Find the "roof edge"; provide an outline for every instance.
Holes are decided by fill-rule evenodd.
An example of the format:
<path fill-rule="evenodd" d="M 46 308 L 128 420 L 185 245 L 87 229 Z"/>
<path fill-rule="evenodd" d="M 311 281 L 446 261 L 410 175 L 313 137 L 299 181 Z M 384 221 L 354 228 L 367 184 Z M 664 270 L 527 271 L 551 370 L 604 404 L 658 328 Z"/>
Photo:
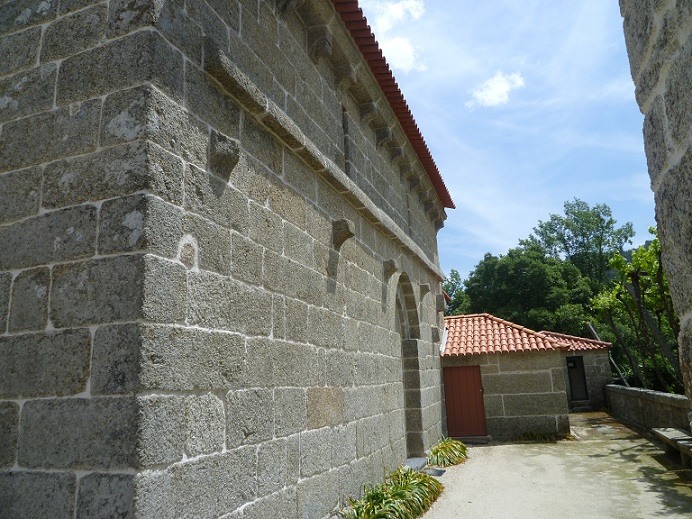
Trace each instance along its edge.
<path fill-rule="evenodd" d="M 444 208 L 455 208 L 455 205 L 419 128 L 386 60 L 357 0 L 332 0 L 332 4 L 340 17 L 342 22 L 349 32 L 354 43 L 359 50 L 388 103 L 400 124 L 411 146 L 429 177 Z M 365 30 L 368 36 L 362 36 Z M 367 47 L 368 56 L 364 55 Z"/>

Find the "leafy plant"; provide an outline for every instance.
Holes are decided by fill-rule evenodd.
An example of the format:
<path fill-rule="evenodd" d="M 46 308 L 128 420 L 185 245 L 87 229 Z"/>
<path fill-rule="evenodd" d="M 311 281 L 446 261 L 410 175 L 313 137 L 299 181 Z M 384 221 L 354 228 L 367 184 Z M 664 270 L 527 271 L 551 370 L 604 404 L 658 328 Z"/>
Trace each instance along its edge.
<path fill-rule="evenodd" d="M 457 440 L 448 438 L 443 439 L 431 448 L 428 458 L 428 464 L 441 467 L 445 467 L 459 464 L 464 462 L 467 458 L 467 448 L 465 444 Z"/>
<path fill-rule="evenodd" d="M 442 492 L 444 486 L 429 475 L 406 468 L 401 467 L 388 475 L 384 483 L 366 489 L 363 498 L 356 500 L 349 500 L 350 507 L 339 512 L 339 516 L 344 519 L 412 519 L 418 517 L 425 513 Z"/>

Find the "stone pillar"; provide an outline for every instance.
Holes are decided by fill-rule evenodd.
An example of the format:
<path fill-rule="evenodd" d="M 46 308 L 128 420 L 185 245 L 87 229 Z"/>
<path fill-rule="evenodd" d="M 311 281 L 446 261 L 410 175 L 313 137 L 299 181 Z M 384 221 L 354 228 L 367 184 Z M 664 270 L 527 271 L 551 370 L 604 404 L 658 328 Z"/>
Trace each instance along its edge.
<path fill-rule="evenodd" d="M 644 117 L 644 140 L 652 189 L 655 193 L 656 217 L 663 254 L 663 263 L 669 282 L 674 306 L 682 324 L 679 339 L 681 366 L 688 398 L 692 396 L 692 107 L 692 2 L 685 0 L 619 0 L 632 75 L 636 88 L 636 98 Z"/>

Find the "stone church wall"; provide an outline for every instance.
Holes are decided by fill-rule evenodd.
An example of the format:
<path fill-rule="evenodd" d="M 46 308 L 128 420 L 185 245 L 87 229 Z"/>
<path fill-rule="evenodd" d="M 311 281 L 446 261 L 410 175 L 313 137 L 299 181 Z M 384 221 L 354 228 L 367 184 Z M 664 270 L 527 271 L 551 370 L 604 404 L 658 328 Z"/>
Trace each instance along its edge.
<path fill-rule="evenodd" d="M 636 99 L 645 118 L 643 133 L 651 185 L 655 195 L 656 217 L 663 254 L 663 263 L 669 282 L 674 306 L 681 323 L 681 332 L 679 338 L 681 368 L 688 398 L 692 397 L 692 36 L 692 3 L 688 0 L 619 0 L 632 75 L 636 88 Z"/>
<path fill-rule="evenodd" d="M 0 5 L 0 76 L 0 515 L 13 518 L 72 517 L 202 518 L 323 517 L 405 460 L 428 449 L 444 432 L 438 347 L 442 305 L 436 235 L 444 219 L 443 203 L 331 1 L 187 0 L 20 0 Z"/>

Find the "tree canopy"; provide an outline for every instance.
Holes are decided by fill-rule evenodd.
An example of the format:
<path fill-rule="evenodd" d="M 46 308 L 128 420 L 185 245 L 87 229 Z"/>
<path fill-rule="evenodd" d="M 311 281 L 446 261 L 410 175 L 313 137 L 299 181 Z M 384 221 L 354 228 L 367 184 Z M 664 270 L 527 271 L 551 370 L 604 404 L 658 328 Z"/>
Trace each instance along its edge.
<path fill-rule="evenodd" d="M 487 312 L 499 317 L 518 323 L 533 329 L 549 329 L 566 333 L 574 333 L 583 329 L 584 307 L 591 295 L 589 284 L 572 264 L 548 256 L 544 248 L 536 243 L 524 243 L 500 256 L 486 255 L 464 283 L 466 299 L 463 310 L 472 313 Z"/>
<path fill-rule="evenodd" d="M 610 207 L 604 204 L 597 204 L 592 207 L 587 203 L 576 198 L 564 203 L 564 215 L 550 214 L 548 221 L 539 221 L 538 225 L 533 229 L 535 234 L 530 237 L 540 243 L 551 256 L 569 261 L 578 268 L 582 275 L 588 278 L 593 288 L 597 291 L 605 281 L 610 259 L 614 254 L 622 251 L 625 244 L 630 243 L 634 234 L 633 225 L 629 222 L 620 227 L 616 227 L 616 221 L 613 217 Z"/>
<path fill-rule="evenodd" d="M 602 203 L 592 206 L 578 199 L 564 203 L 564 215 L 550 215 L 548 220 L 539 222 L 529 237 L 503 255 L 486 254 L 464 281 L 454 269 L 442 286 L 452 299 L 447 308 L 447 315 L 466 313 L 489 313 L 535 330 L 545 329 L 585 337 L 587 323 L 592 323 L 602 339 L 614 343 L 613 355 L 623 365 L 626 376 L 636 385 L 666 391 L 678 391 L 682 388 L 676 339 L 679 332 L 679 323 L 674 313 L 660 258 L 660 245 L 653 229 L 654 239 L 636 250 L 624 251 L 624 247 L 634 235 L 632 223 L 618 227 L 610 208 Z"/>

